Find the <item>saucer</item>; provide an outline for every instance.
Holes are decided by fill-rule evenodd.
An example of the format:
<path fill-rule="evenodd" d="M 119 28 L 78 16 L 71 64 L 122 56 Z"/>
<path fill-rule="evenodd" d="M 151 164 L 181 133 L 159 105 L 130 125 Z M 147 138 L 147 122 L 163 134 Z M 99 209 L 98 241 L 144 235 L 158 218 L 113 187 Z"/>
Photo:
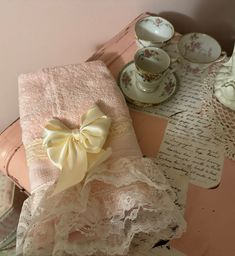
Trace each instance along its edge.
<path fill-rule="evenodd" d="M 159 104 L 165 101 L 171 97 L 174 93 L 176 88 L 176 83 L 177 85 L 176 79 L 173 73 L 170 73 L 168 76 L 164 77 L 159 86 L 154 92 L 145 92 L 137 88 L 136 84 L 135 69 L 136 71 L 135 65 L 133 60 L 132 62 L 131 62 L 124 66 L 124 68 L 120 71 L 118 79 L 118 84 L 122 91 L 124 95 L 128 101 L 137 105 L 154 105 Z"/>

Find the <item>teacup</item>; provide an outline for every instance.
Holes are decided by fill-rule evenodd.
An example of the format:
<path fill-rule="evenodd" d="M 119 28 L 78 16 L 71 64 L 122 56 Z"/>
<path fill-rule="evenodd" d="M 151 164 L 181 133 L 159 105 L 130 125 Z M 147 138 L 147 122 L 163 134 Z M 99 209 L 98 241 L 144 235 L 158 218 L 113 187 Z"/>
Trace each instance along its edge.
<path fill-rule="evenodd" d="M 144 47 L 146 48 L 139 49 L 136 53 L 134 57 L 134 60 L 136 68 L 136 85 L 139 90 L 146 92 L 152 92 L 156 90 L 161 83 L 162 79 L 170 72 L 172 72 L 175 70 L 171 69 L 170 63 L 171 65 L 171 60 L 168 54 L 163 50 L 159 48 L 153 47 Z"/>
<path fill-rule="evenodd" d="M 199 74 L 207 70 L 210 65 L 216 62 L 223 60 L 227 53 L 221 51 L 221 47 L 217 40 L 210 36 L 206 34 L 200 33 L 188 33 L 181 37 L 178 43 L 179 58 L 181 66 L 189 72 L 195 74 Z"/>
<path fill-rule="evenodd" d="M 144 18 L 139 20 L 135 25 L 136 42 L 138 47 L 139 48 L 153 46 L 158 48 L 163 46 L 173 37 L 175 32 L 172 24 L 164 18 L 156 16 L 148 16 Z"/>

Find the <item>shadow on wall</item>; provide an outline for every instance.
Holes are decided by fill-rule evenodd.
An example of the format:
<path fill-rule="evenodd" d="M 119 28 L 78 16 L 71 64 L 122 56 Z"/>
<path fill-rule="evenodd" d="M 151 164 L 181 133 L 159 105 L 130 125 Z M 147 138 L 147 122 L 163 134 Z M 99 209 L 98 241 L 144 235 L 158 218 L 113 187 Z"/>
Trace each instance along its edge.
<path fill-rule="evenodd" d="M 234 46 L 235 36 L 235 21 L 234 17 L 235 13 L 235 1 L 231 0 L 201 0 L 197 8 L 194 12 L 194 17 L 190 17 L 180 13 L 172 12 L 162 12 L 158 14 L 167 19 L 174 24 L 175 30 L 183 34 L 191 32 L 199 32 L 206 33 L 212 36 L 217 39 L 220 43 L 223 50 L 227 51 L 228 55 L 231 55 Z"/>

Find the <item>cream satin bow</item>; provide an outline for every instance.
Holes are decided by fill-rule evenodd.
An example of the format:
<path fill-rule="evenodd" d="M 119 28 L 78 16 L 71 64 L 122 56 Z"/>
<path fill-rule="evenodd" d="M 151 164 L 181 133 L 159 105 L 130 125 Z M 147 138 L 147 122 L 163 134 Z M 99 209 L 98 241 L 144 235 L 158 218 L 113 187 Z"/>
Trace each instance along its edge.
<path fill-rule="evenodd" d="M 98 107 L 99 106 L 95 105 L 85 113 L 81 118 L 81 124 L 80 128 L 71 130 L 60 121 L 56 119 L 53 119 L 48 122 L 44 129 L 44 135 L 43 144 L 46 148 L 48 156 L 52 163 L 62 171 L 58 179 L 53 195 L 62 191 L 82 181 L 88 171 L 97 166 L 108 158 L 111 154 L 111 148 L 104 150 L 102 148 L 106 140 L 111 123 L 111 119 L 106 116 Z"/>

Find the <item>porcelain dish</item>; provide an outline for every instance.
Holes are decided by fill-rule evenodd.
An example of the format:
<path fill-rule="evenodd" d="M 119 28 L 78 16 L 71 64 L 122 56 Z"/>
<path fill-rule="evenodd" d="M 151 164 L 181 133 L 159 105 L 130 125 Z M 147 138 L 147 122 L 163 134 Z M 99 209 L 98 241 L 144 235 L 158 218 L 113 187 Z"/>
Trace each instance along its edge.
<path fill-rule="evenodd" d="M 209 64 L 215 61 L 220 57 L 221 53 L 222 53 L 220 44 L 212 37 L 206 34 L 200 33 L 189 33 L 182 36 L 178 43 L 178 49 L 181 56 L 185 59 L 193 63 L 208 64 Z"/>
<path fill-rule="evenodd" d="M 179 53 L 179 60 L 181 67 L 187 72 L 201 75 L 203 77 L 206 73 L 211 65 L 217 62 L 223 61 L 226 56 L 226 52 L 222 52 L 221 47 L 217 40 L 207 34 L 199 33 L 193 32 L 195 33 L 189 33 L 182 36 L 179 41 L 177 45 Z"/>
<path fill-rule="evenodd" d="M 148 16 L 138 21 L 135 26 L 136 41 L 138 48 L 146 47 L 150 46 L 161 47 L 167 43 L 174 35 L 175 31 L 173 26 L 170 22 L 165 19 L 161 17 L 155 16 Z"/>
<path fill-rule="evenodd" d="M 118 84 L 127 100 L 128 101 L 137 105 L 156 105 L 161 103 L 169 99 L 174 93 L 176 89 L 177 82 L 174 74 L 172 73 L 171 73 L 163 78 L 160 84 L 156 90 L 150 93 L 151 92 L 145 92 L 139 89 L 137 85 L 136 76 L 136 68 L 134 63 L 133 61 L 124 66 L 124 67 L 119 74 L 118 80 Z"/>
<path fill-rule="evenodd" d="M 153 47 L 145 47 L 143 48 L 138 50 L 135 55 L 134 57 L 134 61 L 136 69 L 136 77 L 140 89 L 146 92 L 151 92 L 155 91 L 160 83 L 164 76 L 168 74 L 171 61 L 171 60 L 168 54 L 163 50 L 159 48 Z"/>

